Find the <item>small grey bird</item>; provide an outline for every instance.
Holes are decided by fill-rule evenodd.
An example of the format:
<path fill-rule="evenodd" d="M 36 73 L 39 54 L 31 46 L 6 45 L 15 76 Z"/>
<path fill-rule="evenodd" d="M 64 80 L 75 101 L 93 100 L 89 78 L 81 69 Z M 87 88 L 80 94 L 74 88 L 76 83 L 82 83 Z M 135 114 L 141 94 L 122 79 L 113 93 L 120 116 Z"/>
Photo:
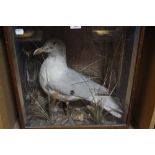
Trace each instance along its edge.
<path fill-rule="evenodd" d="M 108 89 L 101 85 L 91 80 L 87 77 L 76 71 L 72 69 L 67 66 L 66 55 L 66 49 L 65 45 L 62 41 L 55 39 L 53 39 L 46 42 L 43 47 L 39 48 L 34 51 L 34 56 L 43 52 L 48 53 L 48 57 L 46 58 L 41 66 L 40 72 L 39 75 L 39 81 L 42 88 L 45 92 L 46 94 L 50 94 L 54 99 L 58 99 L 59 101 L 63 101 L 69 103 L 70 101 L 74 101 L 82 99 L 89 101 L 93 104 L 94 103 L 100 103 L 101 107 L 110 113 L 114 116 L 118 118 L 121 118 L 123 112 L 120 107 L 112 97 L 107 95 L 97 95 L 100 94 L 108 94 Z"/>

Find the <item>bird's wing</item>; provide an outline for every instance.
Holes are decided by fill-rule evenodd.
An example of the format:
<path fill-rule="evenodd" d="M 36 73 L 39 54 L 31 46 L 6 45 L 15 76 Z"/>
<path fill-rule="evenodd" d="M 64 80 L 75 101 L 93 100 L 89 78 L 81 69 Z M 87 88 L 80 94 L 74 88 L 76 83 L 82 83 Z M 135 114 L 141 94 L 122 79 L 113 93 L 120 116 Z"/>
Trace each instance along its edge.
<path fill-rule="evenodd" d="M 100 85 L 86 77 L 79 73 L 69 68 L 68 68 L 61 77 L 58 81 L 55 81 L 49 80 L 48 84 L 50 88 L 51 88 L 58 91 L 59 92 L 66 95 L 71 95 L 82 98 L 88 100 L 89 100 L 90 97 L 95 96 L 97 95 L 95 94 L 101 93 L 99 94 L 107 93 L 107 89 L 104 87 Z"/>
<path fill-rule="evenodd" d="M 108 90 L 104 87 L 100 85 L 86 77 L 79 73 L 71 69 L 67 69 L 65 73 L 63 75 L 57 82 L 55 81 L 50 80 L 49 83 L 49 87 L 65 95 L 79 97 L 86 100 L 91 101 L 101 101 L 100 103 L 102 107 L 103 108 L 110 112 L 113 115 L 118 118 L 120 118 L 121 117 L 123 112 L 122 111 L 117 103 L 118 102 L 115 102 L 111 96 L 99 96 L 95 94 L 105 93 L 106 94 Z"/>

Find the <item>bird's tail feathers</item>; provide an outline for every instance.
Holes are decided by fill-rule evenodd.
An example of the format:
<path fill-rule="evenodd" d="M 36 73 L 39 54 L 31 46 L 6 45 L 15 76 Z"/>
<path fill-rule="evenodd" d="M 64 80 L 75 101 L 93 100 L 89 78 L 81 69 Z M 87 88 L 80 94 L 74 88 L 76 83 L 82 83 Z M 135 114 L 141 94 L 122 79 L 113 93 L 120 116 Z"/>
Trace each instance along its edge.
<path fill-rule="evenodd" d="M 121 118 L 122 116 L 123 111 L 122 110 L 120 106 L 120 102 L 115 100 L 113 97 L 106 95 L 108 96 L 96 96 L 91 98 L 90 100 L 94 103 L 99 103 L 103 109 L 104 109 L 114 116 L 118 118 Z"/>

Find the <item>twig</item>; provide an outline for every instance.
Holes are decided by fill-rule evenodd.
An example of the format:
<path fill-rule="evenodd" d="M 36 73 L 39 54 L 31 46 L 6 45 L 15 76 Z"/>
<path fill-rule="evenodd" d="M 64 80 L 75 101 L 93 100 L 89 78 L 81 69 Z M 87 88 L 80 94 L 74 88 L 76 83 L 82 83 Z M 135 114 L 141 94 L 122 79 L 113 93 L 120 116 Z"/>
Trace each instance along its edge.
<path fill-rule="evenodd" d="M 85 81 L 78 82 L 71 84 L 73 85 L 83 83 L 90 82 L 87 80 Z M 97 78 L 102 78 L 100 77 L 90 77 L 89 80 L 91 80 Z"/>
<path fill-rule="evenodd" d="M 102 58 L 98 60 L 96 60 L 96 61 L 91 63 L 79 71 L 81 72 L 89 67 L 102 60 L 104 59 Z"/>
<path fill-rule="evenodd" d="M 103 78 L 99 76 L 97 77 L 92 77 L 88 78 L 91 80 L 94 79 L 99 79 Z"/>
<path fill-rule="evenodd" d="M 47 113 L 37 100 L 31 95 L 31 97 L 34 101 L 35 103 L 41 111 L 40 111 L 42 115 L 46 118 L 49 123 L 52 124 L 51 120 L 48 115 Z"/>
<path fill-rule="evenodd" d="M 106 75 L 105 76 L 103 85 L 105 86 L 107 80 L 109 69 L 111 67 L 108 66 L 106 71 Z"/>
<path fill-rule="evenodd" d="M 108 87 L 108 91 L 109 91 L 111 83 L 112 71 L 111 71 L 109 84 Z"/>
<path fill-rule="evenodd" d="M 122 41 L 123 35 L 121 35 L 118 43 L 116 49 L 115 47 L 114 53 L 112 57 L 112 59 L 109 66 L 107 67 L 106 74 L 105 76 L 103 85 L 105 85 L 108 78 L 108 74 L 110 70 L 110 76 L 109 74 L 110 78 L 109 76 L 110 80 L 109 78 L 108 91 L 110 89 L 111 81 L 112 73 L 112 69 L 114 62 L 114 60 L 118 51 Z M 117 82 L 113 89 L 112 90 L 110 94 L 112 95 L 112 94 L 116 87 L 118 82 Z"/>
<path fill-rule="evenodd" d="M 119 81 L 120 80 L 118 80 L 110 93 L 109 96 L 113 95 L 112 94 L 116 88 Z"/>

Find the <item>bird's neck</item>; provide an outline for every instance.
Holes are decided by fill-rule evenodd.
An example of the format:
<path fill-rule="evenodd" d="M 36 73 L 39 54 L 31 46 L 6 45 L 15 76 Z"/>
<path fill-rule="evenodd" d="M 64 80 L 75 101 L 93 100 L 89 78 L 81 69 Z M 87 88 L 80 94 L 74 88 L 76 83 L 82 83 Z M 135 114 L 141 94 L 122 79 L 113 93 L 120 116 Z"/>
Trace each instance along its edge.
<path fill-rule="evenodd" d="M 54 57 L 49 55 L 47 59 L 49 60 L 47 61 L 50 61 L 53 65 L 53 66 L 57 65 L 58 66 L 62 66 L 67 67 L 66 58 L 66 56 L 58 55 L 54 56 Z"/>

